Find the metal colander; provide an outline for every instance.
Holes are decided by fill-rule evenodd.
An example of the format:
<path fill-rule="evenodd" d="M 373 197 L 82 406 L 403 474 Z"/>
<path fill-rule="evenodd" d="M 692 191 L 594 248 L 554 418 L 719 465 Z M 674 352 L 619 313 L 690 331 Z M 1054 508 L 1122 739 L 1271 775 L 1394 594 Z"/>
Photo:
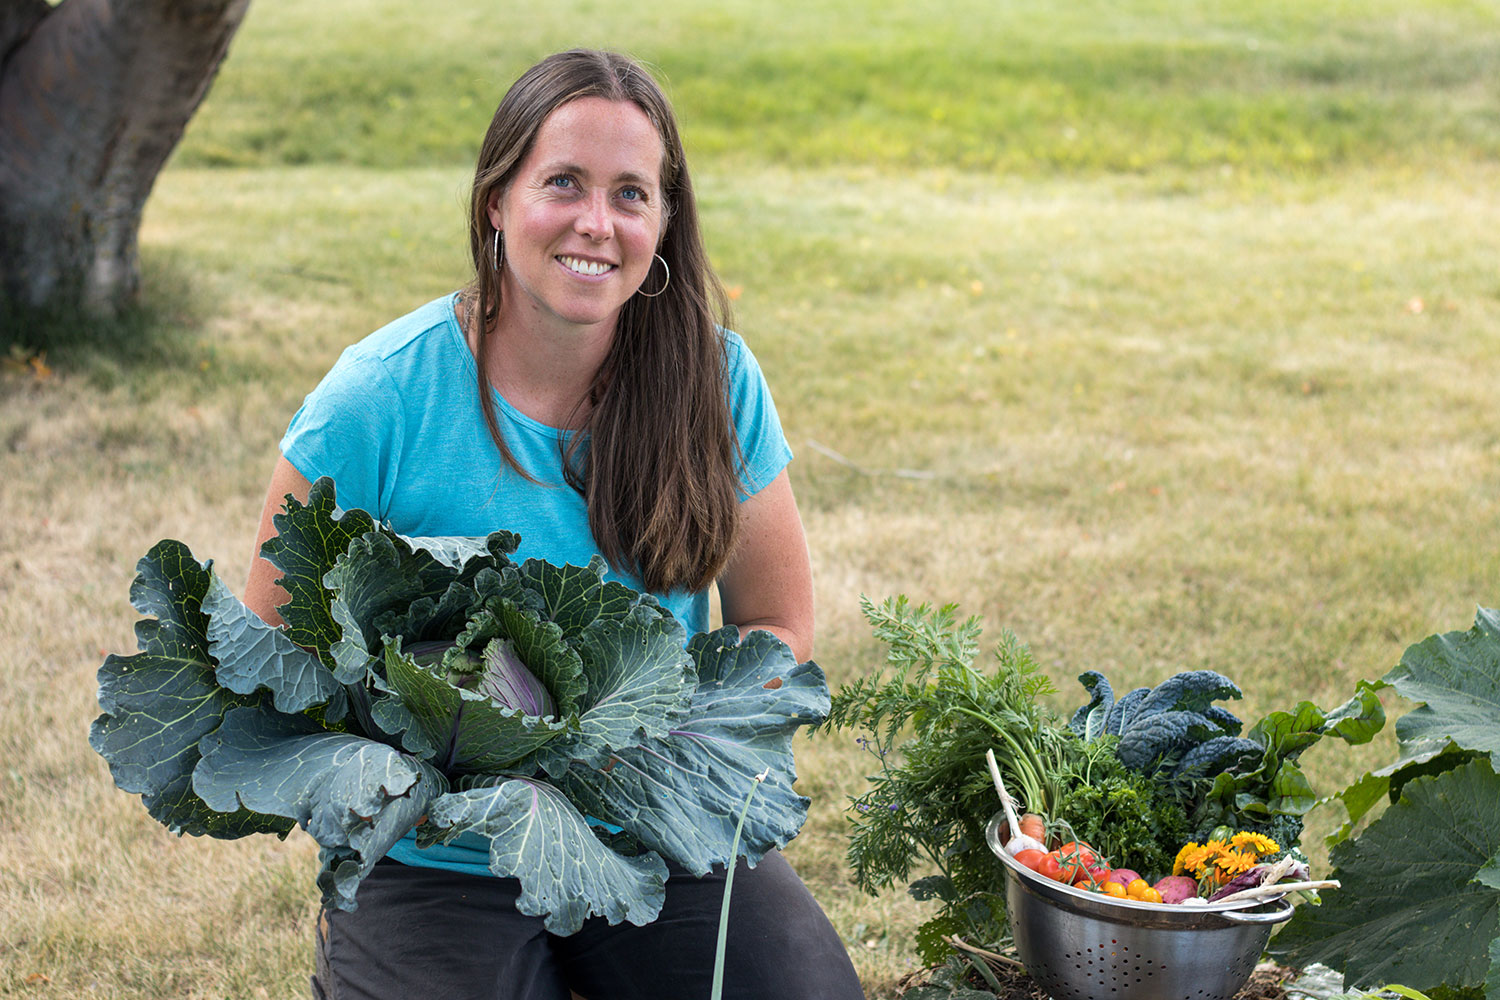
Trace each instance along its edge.
<path fill-rule="evenodd" d="M 1017 951 L 1032 978 L 1055 1000 L 1229 1000 L 1244 986 L 1266 945 L 1273 925 L 1291 917 L 1293 905 L 1280 896 L 1272 900 L 1190 906 L 1120 900 L 1080 890 L 1046 878 L 1018 864 L 1003 848 L 1004 816 L 996 814 L 986 829 L 987 844 L 1005 865 L 1007 912 Z"/>

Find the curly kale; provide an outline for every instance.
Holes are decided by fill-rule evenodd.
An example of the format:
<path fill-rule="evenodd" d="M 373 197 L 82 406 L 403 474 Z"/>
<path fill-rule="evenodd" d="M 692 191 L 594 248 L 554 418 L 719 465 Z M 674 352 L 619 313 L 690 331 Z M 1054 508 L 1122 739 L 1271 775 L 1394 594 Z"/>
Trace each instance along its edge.
<path fill-rule="evenodd" d="M 1243 725 L 1237 717 L 1213 701 L 1242 697 L 1242 692 L 1230 679 L 1210 670 L 1180 672 L 1154 688 L 1137 688 L 1116 702 L 1107 679 L 1098 671 L 1089 671 L 1078 678 L 1091 695 L 1091 701 L 1073 714 L 1068 727 L 1087 741 L 1106 735 L 1120 737 L 1116 753 L 1130 768 L 1150 775 L 1164 769 L 1171 775 L 1191 752 L 1198 751 L 1192 766 L 1200 770 L 1211 762 L 1202 757 L 1202 744 L 1220 737 L 1237 737 Z M 1224 760 L 1261 749 L 1244 744 L 1214 744 Z"/>
<path fill-rule="evenodd" d="M 1069 729 L 1091 744 L 1113 739 L 1117 760 L 1133 772 L 1151 779 L 1152 785 L 1187 809 L 1193 840 L 1220 826 L 1263 833 L 1287 848 L 1297 845 L 1302 829 L 1301 817 L 1317 799 L 1295 761 L 1299 755 L 1326 735 L 1335 735 L 1351 743 L 1365 743 L 1380 726 L 1384 716 L 1374 692 L 1362 689 L 1344 705 L 1326 713 L 1309 702 L 1301 702 L 1293 710 L 1271 712 L 1241 738 L 1241 720 L 1214 701 L 1242 696 L 1234 682 L 1212 670 L 1180 672 L 1156 687 L 1135 689 L 1116 701 L 1108 680 L 1094 670 L 1078 677 L 1092 698 L 1071 716 Z"/>

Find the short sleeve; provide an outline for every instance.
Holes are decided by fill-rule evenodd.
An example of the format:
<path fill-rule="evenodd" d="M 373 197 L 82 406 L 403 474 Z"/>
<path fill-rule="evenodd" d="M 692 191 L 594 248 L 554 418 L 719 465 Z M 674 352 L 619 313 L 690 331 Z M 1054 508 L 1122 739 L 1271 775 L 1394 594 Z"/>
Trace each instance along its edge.
<path fill-rule="evenodd" d="M 762 490 L 787 466 L 793 455 L 782 428 L 770 390 L 759 364 L 738 334 L 726 330 L 725 341 L 727 356 L 731 414 L 742 454 L 740 473 L 742 501 Z"/>
<path fill-rule="evenodd" d="M 402 439 L 401 401 L 391 377 L 378 359 L 360 351 L 357 345 L 347 349 L 295 413 L 279 445 L 283 456 L 310 482 L 327 475 L 334 480 L 339 505 L 347 509 L 358 508 L 386 518 L 394 472 L 399 466 Z"/>

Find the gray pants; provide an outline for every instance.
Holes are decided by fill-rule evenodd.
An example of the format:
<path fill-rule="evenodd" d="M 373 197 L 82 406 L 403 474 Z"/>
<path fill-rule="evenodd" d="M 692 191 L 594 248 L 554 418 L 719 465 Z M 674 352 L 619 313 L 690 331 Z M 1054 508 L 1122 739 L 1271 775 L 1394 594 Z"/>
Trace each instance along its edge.
<path fill-rule="evenodd" d="M 644 927 L 592 918 L 574 935 L 559 938 L 546 932 L 541 918 L 520 915 L 513 906 L 521 891 L 516 880 L 473 876 L 382 860 L 360 885 L 355 913 L 326 909 L 320 917 L 312 991 L 315 1000 L 568 1000 L 571 990 L 590 1000 L 709 1000 L 724 879 L 721 869 L 699 880 L 674 869 L 666 887 L 666 901 L 658 920 Z M 724 997 L 745 1000 L 863 1000 L 864 995 L 844 947 L 819 906 L 781 855 L 772 851 L 752 870 L 741 861 L 733 884 L 724 976 Z"/>

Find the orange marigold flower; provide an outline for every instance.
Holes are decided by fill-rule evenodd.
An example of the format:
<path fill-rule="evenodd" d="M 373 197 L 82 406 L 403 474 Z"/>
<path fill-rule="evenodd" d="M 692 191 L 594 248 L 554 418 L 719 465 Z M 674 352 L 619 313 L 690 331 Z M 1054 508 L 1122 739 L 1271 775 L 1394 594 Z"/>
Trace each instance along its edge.
<path fill-rule="evenodd" d="M 1210 854 L 1207 848 L 1194 842 L 1190 842 L 1180 850 L 1174 861 L 1173 874 L 1180 875 L 1191 872 L 1195 877 L 1201 877 L 1206 869 Z"/>
<path fill-rule="evenodd" d="M 1256 854 L 1233 850 L 1222 852 L 1214 861 L 1214 865 L 1224 879 L 1230 878 L 1243 872 L 1257 864 Z"/>
<path fill-rule="evenodd" d="M 1230 845 L 1243 851 L 1249 851 L 1262 856 L 1276 853 L 1280 851 L 1279 845 L 1272 839 L 1262 834 L 1242 830 L 1231 838 Z"/>

